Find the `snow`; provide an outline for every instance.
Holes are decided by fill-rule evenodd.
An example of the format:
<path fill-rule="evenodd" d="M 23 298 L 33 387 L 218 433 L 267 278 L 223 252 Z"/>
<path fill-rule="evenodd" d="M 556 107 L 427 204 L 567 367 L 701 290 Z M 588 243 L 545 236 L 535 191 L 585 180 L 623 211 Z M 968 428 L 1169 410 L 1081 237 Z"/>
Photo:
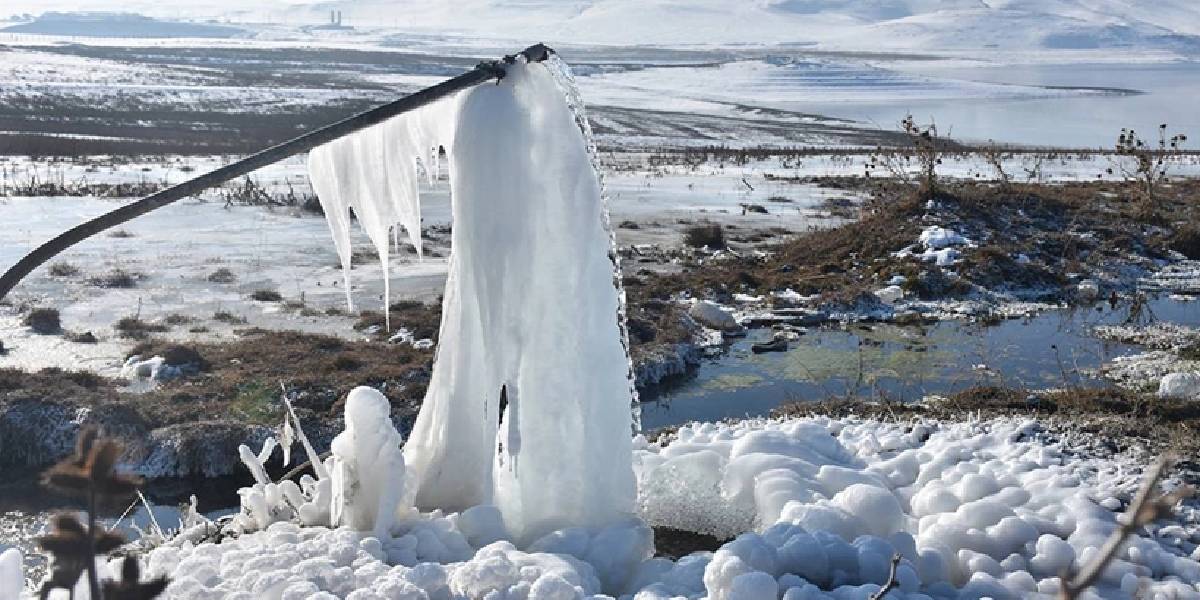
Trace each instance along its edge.
<path fill-rule="evenodd" d="M 968 239 L 952 230 L 935 225 L 925 227 L 917 240 L 928 249 L 937 250 L 953 246 L 969 245 L 971 243 Z"/>
<path fill-rule="evenodd" d="M 1089 436 L 1045 431 L 1037 422 L 1012 419 L 964 422 L 884 422 L 854 418 L 812 418 L 688 424 L 657 444 L 635 437 L 632 464 L 638 475 L 640 517 L 597 528 L 564 527 L 525 544 L 514 541 L 498 508 L 484 503 L 459 513 L 408 513 L 382 533 L 281 522 L 212 544 L 186 534 L 149 551 L 146 574 L 171 576 L 167 598 L 256 597 L 433 598 L 592 598 L 750 600 L 769 598 L 865 599 L 887 580 L 892 556 L 899 555 L 898 586 L 889 597 L 901 600 L 967 598 L 1055 598 L 1060 574 L 1091 560 L 1137 490 L 1145 455 L 1100 456 L 1087 451 Z M 1174 519 L 1152 524 L 1129 539 L 1089 597 L 1118 600 L 1139 597 L 1200 597 L 1196 506 L 1189 502 Z M 653 558 L 649 525 L 705 524 L 695 529 L 733 538 L 713 553 L 697 552 L 677 560 Z"/>
<path fill-rule="evenodd" d="M 1162 398 L 1200 399 L 1200 372 L 1174 372 L 1163 376 L 1159 384 L 1157 395 Z"/>
<path fill-rule="evenodd" d="M 724 309 L 719 305 L 711 301 L 698 299 L 694 299 L 688 313 L 691 317 L 706 327 L 722 331 L 729 331 L 740 330 L 741 326 L 730 312 Z"/>

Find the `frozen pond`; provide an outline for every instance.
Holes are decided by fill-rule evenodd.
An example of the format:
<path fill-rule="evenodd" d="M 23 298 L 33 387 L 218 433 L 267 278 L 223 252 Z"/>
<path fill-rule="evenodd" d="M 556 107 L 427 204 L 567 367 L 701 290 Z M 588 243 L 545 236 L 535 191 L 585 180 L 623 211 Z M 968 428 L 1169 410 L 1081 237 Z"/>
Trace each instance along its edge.
<path fill-rule="evenodd" d="M 932 94 L 926 97 L 890 98 L 874 100 L 803 103 L 806 111 L 872 123 L 891 129 L 909 112 L 924 123 L 934 118 L 943 134 L 950 133 L 957 139 L 1065 147 L 1112 148 L 1122 127 L 1131 127 L 1153 136 L 1160 122 L 1169 124 L 1172 132 L 1200 132 L 1200 116 L 1190 99 L 1200 96 L 1200 64 L 1189 62 L 1142 64 L 1081 64 L 1009 65 L 963 64 L 952 61 L 910 61 L 887 65 L 912 76 L 929 77 L 933 81 L 950 80 L 1000 86 L 1035 86 L 1045 89 L 1043 94 L 991 94 L 968 99 Z M 1108 93 L 1070 93 L 1083 88 L 1094 90 L 1113 89 Z"/>
<path fill-rule="evenodd" d="M 1080 371 L 1096 368 L 1111 358 L 1138 352 L 1133 346 L 1097 339 L 1089 334 L 1096 325 L 1121 324 L 1131 317 L 1128 308 L 1100 303 L 1091 308 L 1050 311 L 1028 319 L 1008 320 L 992 325 L 947 320 L 924 326 L 901 326 L 883 323 L 862 323 L 812 329 L 798 340 L 790 343 L 788 352 L 752 354 L 750 344 L 770 339 L 770 330 L 753 330 L 717 358 L 705 361 L 693 376 L 662 389 L 655 395 L 646 394 L 642 412 L 642 425 L 649 429 L 696 420 L 705 421 L 733 417 L 764 415 L 783 403 L 819 400 L 843 395 L 882 396 L 909 402 L 930 394 L 948 394 L 978 385 L 1003 385 L 1034 389 L 1101 385 Z M 1140 317 L 1193 326 L 1200 325 L 1200 307 L 1194 302 L 1172 300 L 1164 297 L 1152 301 Z"/>
<path fill-rule="evenodd" d="M 811 56 L 802 53 L 705 66 L 656 68 L 583 77 L 580 84 L 591 103 L 684 111 L 699 114 L 757 114 L 761 111 L 785 111 L 772 117 L 802 123 L 811 115 L 852 121 L 857 127 L 897 131 L 900 120 L 910 113 L 921 122 L 936 121 L 942 134 L 969 141 L 1080 148 L 1111 148 L 1121 127 L 1132 127 L 1152 136 L 1160 123 L 1168 123 L 1173 131 L 1200 132 L 1200 117 L 1188 100 L 1200 94 L 1200 65 L 1190 61 L 1167 62 L 1015 64 L 969 59 L 869 59 L 844 56 Z"/>

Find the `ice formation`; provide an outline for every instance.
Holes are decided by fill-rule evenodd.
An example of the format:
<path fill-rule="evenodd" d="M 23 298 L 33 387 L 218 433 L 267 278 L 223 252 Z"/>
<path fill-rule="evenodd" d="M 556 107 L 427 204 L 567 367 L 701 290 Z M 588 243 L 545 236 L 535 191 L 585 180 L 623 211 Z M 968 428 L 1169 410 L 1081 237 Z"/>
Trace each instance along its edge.
<path fill-rule="evenodd" d="M 16 548 L 0 549 L 0 598 L 19 598 L 24 584 L 24 578 L 22 570 L 22 553 Z"/>
<path fill-rule="evenodd" d="M 404 453 L 417 506 L 457 510 L 484 503 L 497 505 L 514 540 L 525 544 L 545 533 L 567 525 L 594 527 L 620 522 L 634 512 L 635 483 L 629 460 L 632 392 L 631 371 L 620 318 L 622 302 L 605 205 L 587 141 L 573 111 L 575 94 L 564 94 L 552 69 L 518 59 L 497 84 L 483 85 L 314 151 L 309 171 L 328 218 L 346 272 L 349 267 L 349 212 L 351 208 L 386 263 L 389 228 L 399 221 L 419 244 L 419 209 L 415 157 L 432 162 L 440 145 L 449 157 L 453 223 L 452 246 L 436 363 L 424 403 Z"/>
<path fill-rule="evenodd" d="M 356 530 L 372 532 L 381 539 L 388 534 L 400 511 L 409 503 L 405 501 L 405 464 L 401 449 L 403 440 L 392 424 L 390 417 L 390 404 L 385 396 L 373 388 L 359 387 L 350 392 L 345 409 L 346 429 L 331 442 L 333 459 L 331 522 L 336 525 L 344 525 Z"/>
<path fill-rule="evenodd" d="M 169 598 L 184 600 L 205 598 L 500 599 L 548 600 L 620 597 L 633 600 L 866 599 L 887 580 L 892 555 L 901 556 L 891 600 L 1056 599 L 1059 575 L 1094 558 L 1138 488 L 1143 458 L 1133 455 L 1099 456 L 1093 437 L 1045 433 L 1034 421 L 1005 420 L 953 423 L 904 423 L 820 418 L 688 425 L 657 445 L 637 437 L 633 459 L 637 475 L 639 512 L 646 522 L 733 538 L 714 552 L 696 552 L 679 559 L 651 558 L 644 523 L 633 519 L 599 528 L 572 527 L 550 532 L 520 549 L 509 541 L 499 509 L 483 504 L 455 514 L 425 513 L 406 518 L 381 537 L 347 528 L 301 527 L 285 521 L 215 544 L 184 535 L 150 552 L 146 576 L 170 575 Z M 1087 599 L 1200 598 L 1200 515 L 1191 502 L 1175 518 L 1150 525 L 1126 542 Z"/>
<path fill-rule="evenodd" d="M 351 212 L 368 236 L 380 258 L 383 270 L 385 321 L 390 292 L 389 279 L 389 245 L 394 238 L 393 227 L 404 227 L 418 253 L 422 255 L 421 218 L 418 186 L 420 173 L 431 179 L 437 176 L 441 148 L 449 143 L 454 134 L 455 100 L 451 99 L 400 115 L 383 123 L 317 148 L 310 153 L 308 163 L 310 178 L 327 220 L 343 268 L 347 301 L 352 305 L 350 290 L 351 247 L 350 238 Z"/>
<path fill-rule="evenodd" d="M 1157 395 L 1162 398 L 1200 399 L 1200 372 L 1173 372 L 1163 376 L 1160 381 Z"/>

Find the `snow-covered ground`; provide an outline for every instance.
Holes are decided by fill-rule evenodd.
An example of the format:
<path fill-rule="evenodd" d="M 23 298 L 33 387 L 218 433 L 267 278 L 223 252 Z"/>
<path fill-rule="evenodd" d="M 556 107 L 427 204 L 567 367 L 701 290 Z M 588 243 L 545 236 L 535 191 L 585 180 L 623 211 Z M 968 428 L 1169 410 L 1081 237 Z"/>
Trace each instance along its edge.
<path fill-rule="evenodd" d="M 1093 435 L 1046 428 L 1033 421 L 1003 420 L 956 423 L 921 422 L 901 423 L 821 418 L 689 425 L 657 443 L 636 439 L 633 466 L 638 478 L 638 519 L 602 530 L 562 529 L 520 548 L 512 545 L 494 507 L 479 506 L 460 513 L 424 513 L 395 524 L 382 538 L 347 530 L 282 523 L 217 544 L 203 541 L 199 528 L 149 553 L 147 574 L 171 576 L 168 598 L 520 598 L 550 600 L 609 596 L 653 600 L 680 598 L 743 600 L 869 597 L 888 579 L 891 556 L 899 554 L 898 585 L 888 598 L 1055 598 L 1061 576 L 1093 560 L 1131 501 L 1150 457 L 1135 447 L 1115 455 Z M 1087 598 L 1190 598 L 1199 596 L 1200 566 L 1195 557 L 1200 539 L 1197 506 L 1189 500 L 1176 515 L 1140 530 L 1123 547 Z M 701 551 L 676 559 L 652 557 L 645 525 L 687 528 L 731 539 L 714 552 Z"/>

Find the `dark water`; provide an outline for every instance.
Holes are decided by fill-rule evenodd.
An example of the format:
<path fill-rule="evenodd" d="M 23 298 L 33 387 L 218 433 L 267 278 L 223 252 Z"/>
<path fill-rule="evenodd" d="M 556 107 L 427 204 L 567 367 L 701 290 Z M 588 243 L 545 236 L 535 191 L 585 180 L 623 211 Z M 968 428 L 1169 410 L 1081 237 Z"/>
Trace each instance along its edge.
<path fill-rule="evenodd" d="M 1049 311 L 1027 319 L 1006 320 L 992 326 L 955 320 L 914 327 L 885 324 L 853 324 L 812 329 L 782 353 L 752 354 L 750 345 L 771 338 L 769 330 L 757 330 L 737 341 L 721 356 L 705 361 L 692 376 L 669 385 L 644 399 L 642 425 L 648 429 L 690 421 L 761 415 L 786 402 L 821 400 L 836 395 L 884 396 L 909 402 L 930 394 L 946 394 L 977 385 L 1002 385 L 1039 388 L 1102 384 L 1081 372 L 1096 368 L 1113 357 L 1141 352 L 1140 348 L 1096 339 L 1089 334 L 1096 325 L 1157 320 L 1195 326 L 1200 325 L 1200 303 L 1179 301 L 1160 296 L 1139 309 L 1102 303 L 1088 308 Z"/>

